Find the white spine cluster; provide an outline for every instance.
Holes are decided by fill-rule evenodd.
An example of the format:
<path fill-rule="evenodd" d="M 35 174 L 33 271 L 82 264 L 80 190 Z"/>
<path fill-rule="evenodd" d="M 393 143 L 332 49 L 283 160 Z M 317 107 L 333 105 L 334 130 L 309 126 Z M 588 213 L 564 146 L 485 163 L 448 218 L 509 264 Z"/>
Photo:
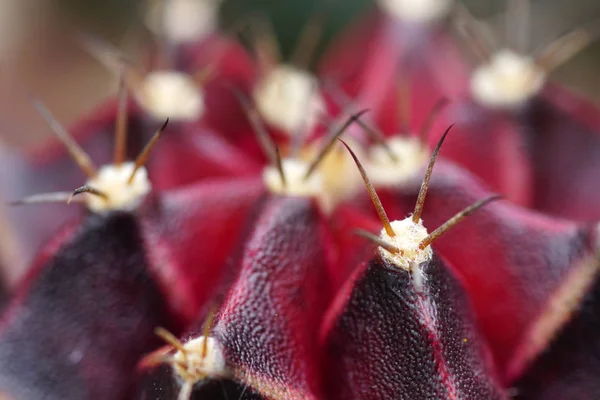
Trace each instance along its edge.
<path fill-rule="evenodd" d="M 202 115 L 205 107 L 203 93 L 190 76 L 184 73 L 173 71 L 163 70 L 152 72 L 146 76 L 137 96 L 140 104 L 151 116 L 158 120 L 165 120 L 168 118 L 174 121 L 187 121 L 199 119 Z"/>
<path fill-rule="evenodd" d="M 389 252 L 381 247 L 379 247 L 380 254 L 383 259 L 405 271 L 415 274 L 414 267 L 422 264 L 431 260 L 433 253 L 430 245 L 420 250 L 419 245 L 428 235 L 427 229 L 423 225 L 421 220 L 417 223 L 413 222 L 411 216 L 403 220 L 395 221 L 391 222 L 391 226 L 395 234 L 393 237 L 389 236 L 384 228 L 380 235 L 381 239 L 400 250 L 400 252 L 395 254 Z"/>
<path fill-rule="evenodd" d="M 254 91 L 253 95 L 256 106 L 265 121 L 291 135 L 303 130 L 310 130 L 317 124 L 320 115 L 325 111 L 325 103 L 319 91 L 317 79 L 309 73 L 290 65 L 283 64 L 274 68 L 264 77 L 260 81 Z"/>
<path fill-rule="evenodd" d="M 448 15 L 453 5 L 453 0 L 377 0 L 383 11 L 395 19 L 408 22 L 425 23 L 441 19 Z"/>
<path fill-rule="evenodd" d="M 146 18 L 146 23 L 150 30 L 159 35 L 163 35 L 165 40 L 176 43 L 182 43 L 200 40 L 216 30 L 218 23 L 218 11 L 221 1 L 219 0 L 169 0 L 163 5 L 159 3 L 151 9 Z"/>
<path fill-rule="evenodd" d="M 405 185 L 411 182 L 414 178 L 428 162 L 430 155 L 428 148 L 422 144 L 418 137 L 412 136 L 398 136 L 388 140 L 387 145 L 389 151 L 380 145 L 375 146 L 371 148 L 369 157 L 365 167 L 372 183 L 377 187 L 395 187 Z M 390 151 L 395 157 L 395 159 L 390 158 Z"/>
<path fill-rule="evenodd" d="M 115 210 L 132 211 L 136 209 L 141 203 L 146 195 L 151 191 L 151 186 L 146 169 L 143 167 L 138 168 L 130 184 L 129 179 L 135 168 L 134 162 L 127 162 L 119 165 L 106 165 L 101 167 L 94 178 L 89 179 L 86 183 L 86 185 L 106 195 L 107 198 L 90 194 L 86 194 L 86 204 L 89 210 L 98 213 Z"/>
<path fill-rule="evenodd" d="M 191 377 L 198 381 L 205 378 L 217 378 L 226 377 L 229 373 L 227 369 L 226 362 L 221 344 L 215 338 L 200 336 L 189 341 L 184 344 L 185 354 L 180 350 L 175 353 L 173 357 L 174 372 L 180 377 Z M 206 348 L 206 353 L 203 352 Z"/>
<path fill-rule="evenodd" d="M 263 180 L 268 189 L 272 192 L 277 194 L 284 195 L 306 197 L 316 197 L 324 191 L 324 186 L 320 173 L 315 173 L 311 174 L 308 179 L 304 178 L 309 166 L 305 161 L 289 158 L 282 159 L 282 168 L 286 181 L 284 186 L 281 177 L 280 172 L 273 166 L 266 167 L 263 172 Z"/>
<path fill-rule="evenodd" d="M 471 94 L 482 105 L 493 108 L 518 108 L 538 93 L 541 89 L 546 79 L 546 73 L 538 67 L 532 57 L 521 55 L 509 50 L 502 50 L 495 54 L 490 62 L 476 69 L 471 78 Z"/>

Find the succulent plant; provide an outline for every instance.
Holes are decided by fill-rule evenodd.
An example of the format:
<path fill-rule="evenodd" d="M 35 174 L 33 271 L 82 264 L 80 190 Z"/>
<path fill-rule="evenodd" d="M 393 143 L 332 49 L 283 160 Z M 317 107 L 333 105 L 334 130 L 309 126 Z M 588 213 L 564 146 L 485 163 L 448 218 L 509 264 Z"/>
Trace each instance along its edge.
<path fill-rule="evenodd" d="M 18 224 L 35 258 L 21 282 L 9 289 L 9 299 L 0 316 L 0 395 L 13 399 L 313 399 L 563 399 L 600 397 L 600 371 L 598 195 L 594 182 L 600 143 L 600 110 L 555 83 L 546 83 L 546 74 L 569 53 L 591 40 L 590 31 L 579 30 L 535 58 L 524 55 L 525 34 L 518 23 L 511 49 L 489 54 L 467 9 L 449 0 L 383 0 L 338 39 L 313 71 L 310 67 L 322 20 L 307 25 L 295 59 L 283 63 L 272 36 L 252 26 L 250 50 L 214 27 L 212 18 L 195 18 L 198 3 L 176 0 L 157 24 L 155 9 L 149 22 L 164 46 L 148 50 L 150 66 L 136 66 L 109 44 L 87 37 L 82 41 L 89 51 L 121 78 L 120 92 L 68 132 L 39 100 L 31 100 L 56 135 L 56 141 L 12 158 L 22 187 L 3 189 L 31 207 L 43 210 L 46 202 L 76 203 Z M 471 72 L 450 25 L 457 26 L 483 61 Z M 510 16 L 527 15 L 526 1 L 509 2 Z M 208 29 L 192 29 L 202 20 Z"/>

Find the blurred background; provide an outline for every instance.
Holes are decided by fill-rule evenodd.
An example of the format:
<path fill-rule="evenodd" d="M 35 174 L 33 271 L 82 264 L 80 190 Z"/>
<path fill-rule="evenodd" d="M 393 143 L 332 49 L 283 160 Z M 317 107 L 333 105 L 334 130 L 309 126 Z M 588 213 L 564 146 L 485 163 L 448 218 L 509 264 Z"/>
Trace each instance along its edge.
<path fill-rule="evenodd" d="M 0 0 L 0 137 L 4 146 L 19 146 L 37 142 L 50 132 L 19 93 L 30 92 L 43 100 L 64 123 L 70 123 L 89 110 L 101 100 L 115 92 L 114 76 L 78 47 L 72 39 L 74 28 L 102 37 L 119 46 L 135 59 L 136 51 L 147 36 L 144 32 L 144 18 L 147 9 L 160 0 Z M 292 48 L 300 30 L 311 15 L 324 0 L 224 0 L 220 8 L 220 23 L 223 28 L 228 28 L 246 16 L 262 13 L 271 20 L 284 54 Z M 600 17 L 600 0 L 539 0 L 533 2 L 532 44 L 544 44 L 563 33 Z M 600 44 L 596 43 L 555 72 L 553 77 L 595 99 L 600 99 Z M 356 16 L 374 5 L 372 0 L 334 0 L 334 10 L 330 17 L 321 50 L 325 48 L 329 39 Z M 475 15 L 495 23 L 502 20 L 502 14 L 506 7 L 505 0 L 466 0 L 465 2 Z"/>
<path fill-rule="evenodd" d="M 0 155 L 42 142 L 51 132 L 40 117 L 33 110 L 23 94 L 31 93 L 42 100 L 66 126 L 92 110 L 103 99 L 116 93 L 116 77 L 83 50 L 74 38 L 83 31 L 115 44 L 135 62 L 152 36 L 145 25 L 147 11 L 164 0 L 0 0 L 0 150 Z M 375 7 L 374 0 L 196 0 L 220 2 L 218 22 L 222 29 L 228 30 L 250 16 L 263 15 L 271 22 L 284 56 L 294 48 L 299 33 L 313 14 L 327 1 L 334 3 L 320 48 L 322 52 L 331 39 L 358 16 Z M 539 0 L 533 2 L 532 11 L 531 42 L 534 47 L 546 44 L 569 30 L 597 21 L 600 33 L 600 0 Z M 552 78 L 565 84 L 600 103 L 600 40 L 554 72 Z M 506 0 L 464 0 L 474 16 L 486 20 L 500 33 L 504 27 Z M 9 254 L 13 247 L 3 227 L 5 208 L 0 204 L 0 254 Z"/>

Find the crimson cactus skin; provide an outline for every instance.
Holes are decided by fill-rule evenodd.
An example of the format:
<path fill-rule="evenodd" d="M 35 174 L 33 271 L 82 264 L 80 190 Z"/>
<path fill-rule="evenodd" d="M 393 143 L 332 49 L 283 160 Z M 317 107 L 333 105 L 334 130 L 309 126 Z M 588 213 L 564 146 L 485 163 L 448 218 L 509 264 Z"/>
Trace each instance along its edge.
<path fill-rule="evenodd" d="M 569 322 L 546 350 L 536 361 L 521 380 L 515 384 L 518 399 L 544 400 L 573 399 L 594 399 L 600 397 L 600 385 L 597 378 L 600 368 L 600 342 L 598 338 L 598 311 L 600 307 L 600 282 L 597 278 L 592 288 L 583 300 L 579 309 L 573 319 Z"/>
<path fill-rule="evenodd" d="M 133 374 L 136 359 L 157 345 L 153 330 L 156 325 L 165 325 L 178 332 L 166 303 L 149 271 L 139 227 L 130 214 L 116 212 L 111 214 L 90 216 L 77 228 L 67 233 L 62 245 L 54 255 L 42 263 L 20 289 L 4 314 L 0 327 L 0 385 L 5 392 L 18 399 L 125 399 L 131 394 Z"/>
<path fill-rule="evenodd" d="M 535 188 L 533 184 L 533 169 L 523 138 L 516 129 L 516 121 L 505 111 L 488 109 L 470 100 L 465 100 L 450 104 L 445 113 L 440 116 L 431 132 L 436 132 L 450 121 L 454 124 L 452 133 L 444 145 L 444 156 L 472 173 L 485 182 L 492 191 L 500 193 L 508 200 L 514 203 L 528 207 L 533 206 L 533 199 Z M 429 144 L 433 147 L 440 137 L 435 134 L 430 136 Z"/>
<path fill-rule="evenodd" d="M 224 177 L 232 177 L 257 176 L 260 172 L 262 167 L 261 160 L 249 156 L 244 149 L 238 147 L 215 132 L 207 130 L 200 135 L 196 134 L 197 128 L 189 125 L 181 125 L 179 129 L 167 140 L 160 145 L 160 155 L 150 162 L 150 175 L 157 188 L 170 189 L 192 184 L 200 180 Z"/>
<path fill-rule="evenodd" d="M 328 244 L 322 241 L 323 220 L 313 200 L 309 198 L 281 197 L 274 196 L 265 205 L 245 249 L 239 277 L 226 298 L 213 331 L 213 335 L 222 345 L 226 362 L 237 381 L 269 398 L 304 399 L 321 399 L 323 392 L 321 377 L 321 353 L 318 348 L 317 337 L 318 328 L 330 295 L 329 281 L 326 254 Z"/>
<path fill-rule="evenodd" d="M 526 344 L 538 320 L 552 311 L 555 295 L 579 277 L 592 276 L 598 264 L 595 260 L 596 234 L 590 225 L 554 218 L 503 201 L 486 206 L 474 217 L 461 222 L 451 235 L 443 236 L 436 241 L 436 250 L 464 280 L 466 290 L 471 297 L 479 325 L 492 350 L 501 379 L 510 381 L 520 374 L 527 360 L 544 349 L 537 348 L 538 344 Z M 422 217 L 428 227 L 438 226 L 464 207 L 491 194 L 482 183 L 467 171 L 440 158 L 434 169 L 427 196 L 427 204 Z M 416 179 L 411 186 L 393 189 L 378 188 L 378 192 L 392 218 L 402 217 L 411 212 L 421 183 Z M 576 291 L 561 300 L 567 303 L 578 298 L 583 294 Z M 586 292 L 589 282 L 576 289 Z"/>
<path fill-rule="evenodd" d="M 372 244 L 355 233 L 360 229 L 370 232 L 377 232 L 381 230 L 381 223 L 373 218 L 373 215 L 355 204 L 347 203 L 342 203 L 336 209 L 331 217 L 330 224 L 332 232 L 332 237 L 335 239 L 338 249 L 341 249 L 336 260 L 335 266 L 332 270 L 332 281 L 336 293 L 342 288 L 345 283 L 355 271 L 355 266 L 371 260 L 373 253 Z"/>
<path fill-rule="evenodd" d="M 445 21 L 439 21 L 428 24 L 413 24 L 396 21 L 378 12 L 372 12 L 352 25 L 337 38 L 321 62 L 319 71 L 322 75 L 331 77 L 353 98 L 358 108 L 366 108 L 370 110 L 368 117 L 372 119 L 382 131 L 390 134 L 398 132 L 398 124 L 399 120 L 398 107 L 400 100 L 407 100 L 398 98 L 398 82 L 406 86 L 410 103 L 410 126 L 422 126 L 434 104 L 442 97 L 454 98 L 463 88 L 458 82 L 463 82 L 467 77 L 464 70 L 464 63 L 459 51 L 445 28 Z"/>
<path fill-rule="evenodd" d="M 451 121 L 456 123 L 453 134 L 445 144 L 444 155 L 483 179 L 494 190 L 504 194 L 506 198 L 518 204 L 552 215 L 579 221 L 590 221 L 600 218 L 600 194 L 592 183 L 599 166 L 597 161 L 600 150 L 600 112 L 578 97 L 556 84 L 549 84 L 549 88 L 536 96 L 518 110 L 492 110 L 468 100 L 459 101 L 451 106 L 438 123 L 445 124 Z M 431 138 L 431 144 L 438 139 L 434 134 Z"/>
<path fill-rule="evenodd" d="M 3 168 L 0 168 L 0 187 L 2 187 L 2 200 L 6 202 L 13 201 L 35 193 L 44 193 L 73 190 L 81 185 L 86 179 L 84 174 L 76 167 L 61 143 L 52 138 L 38 147 L 26 150 L 22 153 L 0 147 L 0 152 Z M 19 264 L 10 267 L 23 270 L 31 263 L 39 250 L 62 226 L 80 215 L 76 207 L 50 204 L 36 207 L 7 207 L 7 214 L 13 233 L 21 244 Z M 91 115 L 74 125 L 72 132 L 75 138 L 89 154 L 91 158 L 101 164 L 108 162 L 112 156 L 112 140 L 116 110 L 116 102 L 111 101 L 101 106 Z M 129 120 L 130 139 L 128 145 L 133 158 L 141 148 L 142 130 L 135 116 L 131 114 Z"/>
<path fill-rule="evenodd" d="M 532 207 L 549 214 L 580 221 L 591 221 L 600 219 L 600 191 L 595 184 L 597 171 L 600 170 L 600 111 L 585 100 L 556 85 L 552 85 L 544 91 L 544 95 L 534 99 L 528 108 L 527 115 L 518 119 L 524 125 L 524 136 L 533 166 L 533 192 Z"/>
<path fill-rule="evenodd" d="M 468 399 L 502 399 L 507 398 L 494 379 L 490 361 L 479 337 L 468 300 L 458 280 L 454 277 L 440 258 L 434 253 L 433 258 L 421 267 L 426 278 L 421 291 L 417 291 L 408 273 L 376 256 L 371 262 L 360 266 L 336 299 L 326 318 L 322 334 L 330 362 L 327 368 L 330 399 L 359 399 L 363 400 L 388 398 L 403 399 L 429 398 Z"/>
<path fill-rule="evenodd" d="M 331 295 L 327 250 L 324 240 L 325 221 L 312 198 L 267 195 L 261 205 L 256 223 L 238 257 L 239 274 L 231 284 L 224 298 L 211 335 L 221 346 L 229 377 L 214 379 L 209 376 L 195 384 L 192 398 L 225 398 L 221 391 L 214 392 L 222 384 L 225 391 L 244 399 L 323 399 L 322 358 L 318 343 L 318 329 Z M 179 393 L 181 385 L 170 366 L 163 366 L 143 373 L 137 399 L 159 398 L 170 399 Z M 204 328 L 192 329 L 192 335 L 185 335 L 184 343 L 204 334 Z M 195 326 L 204 325 L 204 314 Z"/>
<path fill-rule="evenodd" d="M 186 320 L 186 326 L 196 320 L 199 311 L 219 293 L 219 288 L 224 280 L 232 280 L 237 267 L 231 259 L 237 248 L 243 245 L 247 232 L 250 228 L 264 190 L 261 182 L 256 178 L 239 178 L 229 180 L 215 179 L 161 193 L 155 202 L 139 212 L 139 219 L 145 243 L 145 252 L 153 269 L 161 277 L 160 282 L 171 303 Z"/>

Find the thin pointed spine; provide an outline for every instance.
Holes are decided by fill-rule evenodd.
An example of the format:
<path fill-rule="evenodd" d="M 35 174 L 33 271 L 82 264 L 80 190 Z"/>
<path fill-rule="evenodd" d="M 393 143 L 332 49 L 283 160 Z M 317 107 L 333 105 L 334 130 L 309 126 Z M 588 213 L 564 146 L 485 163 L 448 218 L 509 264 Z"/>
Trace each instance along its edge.
<path fill-rule="evenodd" d="M 562 36 L 552 42 L 543 48 L 536 57 L 536 63 L 546 72 L 550 72 L 568 61 L 580 52 L 594 40 L 598 34 L 595 35 L 586 29 L 577 29 Z"/>
<path fill-rule="evenodd" d="M 250 100 L 241 92 L 233 87 L 233 92 L 244 110 L 247 117 L 251 125 L 255 135 L 263 152 L 272 166 L 277 167 L 279 171 L 283 176 L 283 169 L 280 162 L 278 162 L 277 155 L 278 150 L 276 144 L 271 137 L 262 121 L 261 117 L 257 109 L 253 106 L 251 104 Z"/>
<path fill-rule="evenodd" d="M 271 71 L 274 65 L 281 63 L 282 58 L 277 40 L 275 38 L 274 29 L 270 21 L 264 18 L 258 18 L 253 26 L 260 25 L 259 29 L 254 28 L 252 35 L 251 43 L 252 49 L 255 55 L 258 67 L 259 75 L 263 77 Z"/>
<path fill-rule="evenodd" d="M 368 240 L 392 254 L 398 254 L 402 256 L 404 253 L 402 250 L 380 238 L 380 237 L 368 231 L 360 229 L 356 229 L 353 233 L 364 238 Z"/>
<path fill-rule="evenodd" d="M 304 181 L 308 180 L 325 157 L 329 152 L 338 138 L 356 121 L 360 118 L 361 115 L 365 114 L 369 110 L 362 110 L 357 113 L 350 116 L 343 125 L 339 129 L 329 136 L 328 140 L 308 167 L 306 172 L 303 178 Z"/>
<path fill-rule="evenodd" d="M 494 49 L 493 45 L 485 41 L 486 36 L 480 23 L 469 11 L 463 4 L 457 3 L 454 10 L 453 17 L 454 26 L 461 37 L 473 54 L 478 60 L 479 63 L 484 63 L 490 60 Z"/>
<path fill-rule="evenodd" d="M 204 324 L 203 331 L 204 342 L 203 343 L 201 357 L 203 360 L 206 356 L 208 351 L 208 340 L 217 308 L 216 306 L 212 306 L 208 314 L 207 318 Z"/>
<path fill-rule="evenodd" d="M 145 165 L 150 154 L 157 142 L 169 123 L 168 117 L 163 124 L 156 132 L 141 152 L 136 159 L 134 169 L 131 174 L 127 182 L 128 186 L 132 183 L 136 173 L 139 169 Z"/>
<path fill-rule="evenodd" d="M 153 69 L 160 69 L 167 70 L 172 69 L 172 61 L 175 57 L 175 53 L 176 51 L 174 43 L 173 43 L 167 39 L 166 30 L 166 19 L 162 16 L 166 15 L 166 9 L 168 0 L 159 0 L 158 5 L 159 9 L 157 14 L 159 15 L 158 28 L 158 32 L 153 36 L 155 47 L 154 59 L 152 60 L 152 64 Z"/>
<path fill-rule="evenodd" d="M 371 200 L 375 208 L 380 220 L 387 234 L 391 237 L 395 237 L 396 235 L 391 226 L 390 221 L 376 192 L 368 177 L 364 168 L 353 151 L 343 140 L 338 138 L 338 139 L 346 148 L 349 152 L 353 159 L 360 173 L 364 183 L 366 187 Z"/>
<path fill-rule="evenodd" d="M 302 30 L 297 44 L 291 57 L 291 64 L 299 68 L 306 69 L 310 68 L 319 43 L 323 35 L 324 27 L 328 19 L 332 1 L 326 1 L 325 3 L 318 12 L 314 12 L 311 17 Z"/>
<path fill-rule="evenodd" d="M 87 153 L 78 145 L 65 128 L 42 102 L 36 99 L 30 99 L 31 103 L 35 109 L 43 118 L 58 138 L 64 145 L 75 162 L 88 178 L 94 178 L 97 173 L 96 167 Z"/>
<path fill-rule="evenodd" d="M 356 121 L 359 126 L 364 130 L 372 141 L 383 148 L 390 159 L 393 163 L 397 163 L 399 160 L 397 156 L 390 147 L 385 138 L 382 132 L 375 127 L 358 118 Z"/>
<path fill-rule="evenodd" d="M 412 215 L 412 220 L 416 225 L 420 221 L 423 208 L 432 173 L 435 163 L 437 156 L 444 141 L 446 136 L 454 125 L 450 125 L 446 130 L 440 139 L 437 145 L 432 154 L 420 189 L 416 203 L 414 211 Z"/>
<path fill-rule="evenodd" d="M 411 99 L 411 91 L 410 82 L 406 79 L 400 79 L 398 83 L 398 108 L 400 123 L 400 133 L 406 134 L 410 132 Z"/>
<path fill-rule="evenodd" d="M 283 188 L 287 188 L 287 181 L 283 167 L 282 160 L 279 147 L 276 144 L 275 146 L 276 166 L 279 173 L 282 185 Z"/>
<path fill-rule="evenodd" d="M 447 98 L 443 97 L 436 102 L 432 108 L 427 116 L 425 121 L 421 127 L 418 136 L 419 140 L 423 146 L 427 146 L 428 137 L 431 131 L 431 128 L 434 122 L 444 108 L 449 104 L 449 100 Z"/>
<path fill-rule="evenodd" d="M 531 16 L 531 5 L 530 0 L 508 0 L 505 27 L 507 44 L 520 54 L 527 54 L 529 47 Z"/>
<path fill-rule="evenodd" d="M 132 92 L 139 93 L 143 90 L 144 74 L 134 68 L 133 64 L 121 51 L 111 44 L 98 38 L 88 34 L 80 34 L 78 38 L 78 42 L 83 50 L 96 60 L 116 76 L 124 76 L 125 83 Z"/>
<path fill-rule="evenodd" d="M 30 195 L 18 200 L 8 202 L 7 204 L 10 206 L 14 206 L 35 204 L 56 203 L 63 203 L 67 204 L 73 192 L 53 192 L 51 193 L 45 193 Z"/>
<path fill-rule="evenodd" d="M 125 161 L 127 152 L 127 121 L 128 113 L 127 106 L 128 96 L 124 73 L 120 76 L 118 99 L 118 108 L 115 131 L 114 163 L 116 166 L 120 166 Z"/>
<path fill-rule="evenodd" d="M 462 210 L 428 235 L 428 236 L 419 243 L 419 249 L 423 250 L 435 241 L 435 240 L 454 227 L 464 219 L 490 202 L 498 200 L 503 197 L 499 195 L 494 195 L 478 201 Z"/>
<path fill-rule="evenodd" d="M 165 364 L 169 364 L 173 362 L 172 356 L 168 353 L 172 350 L 170 344 L 160 349 L 156 350 L 149 354 L 148 354 L 141 359 L 137 366 L 138 370 L 143 370 L 153 368 Z"/>
<path fill-rule="evenodd" d="M 179 339 L 167 330 L 161 327 L 157 327 L 154 331 L 157 336 L 163 340 L 163 341 L 182 353 L 184 359 L 187 359 L 187 350 Z"/>
<path fill-rule="evenodd" d="M 81 194 L 86 193 L 94 195 L 100 197 L 106 201 L 110 200 L 109 199 L 108 195 L 105 193 L 101 191 L 87 185 L 84 185 L 74 190 L 69 197 L 66 204 L 70 204 L 72 202 L 73 198 Z"/>
<path fill-rule="evenodd" d="M 385 150 L 392 162 L 396 163 L 399 161 L 396 155 L 392 150 L 385 139 L 385 135 L 377 127 L 370 124 L 359 118 L 355 121 L 367 134 L 370 140 L 374 142 Z M 342 115 L 351 114 L 354 107 L 350 98 L 344 91 L 331 80 L 326 80 L 323 86 L 327 88 L 330 94 L 335 97 L 335 103 L 343 108 Z"/>

